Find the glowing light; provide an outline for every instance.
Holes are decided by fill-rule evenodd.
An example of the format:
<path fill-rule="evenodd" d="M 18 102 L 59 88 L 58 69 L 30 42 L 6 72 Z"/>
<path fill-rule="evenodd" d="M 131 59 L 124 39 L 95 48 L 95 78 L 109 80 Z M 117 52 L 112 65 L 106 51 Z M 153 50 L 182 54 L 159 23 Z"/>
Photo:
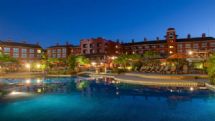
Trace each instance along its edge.
<path fill-rule="evenodd" d="M 193 51 L 189 51 L 188 54 L 191 55 L 193 54 Z"/>
<path fill-rule="evenodd" d="M 37 53 L 41 53 L 41 50 L 39 49 L 38 48 Z"/>
<path fill-rule="evenodd" d="M 111 59 L 114 60 L 118 57 L 112 56 Z"/>
<path fill-rule="evenodd" d="M 37 92 L 40 93 L 43 91 L 39 88 L 38 90 L 37 88 Z"/>
<path fill-rule="evenodd" d="M 174 52 L 170 51 L 168 52 L 171 54 Z"/>
<path fill-rule="evenodd" d="M 9 94 L 14 95 L 19 94 L 19 92 L 13 91 Z"/>
<path fill-rule="evenodd" d="M 94 66 L 96 65 L 96 62 L 92 62 L 91 65 Z"/>
<path fill-rule="evenodd" d="M 31 67 L 29 63 L 28 62 L 25 66 L 26 68 L 30 68 Z"/>
<path fill-rule="evenodd" d="M 26 84 L 30 84 L 31 82 L 29 79 L 25 81 Z"/>
<path fill-rule="evenodd" d="M 169 46 L 169 48 L 174 48 L 174 46 Z"/>
<path fill-rule="evenodd" d="M 41 67 L 41 64 L 37 64 L 36 67 L 39 68 Z"/>
<path fill-rule="evenodd" d="M 37 83 L 41 83 L 42 80 L 38 79 L 37 78 Z"/>
<path fill-rule="evenodd" d="M 129 70 L 133 69 L 132 68 L 132 66 L 125 67 Z"/>
<path fill-rule="evenodd" d="M 193 91 L 195 89 L 192 87 L 190 87 L 190 91 Z"/>

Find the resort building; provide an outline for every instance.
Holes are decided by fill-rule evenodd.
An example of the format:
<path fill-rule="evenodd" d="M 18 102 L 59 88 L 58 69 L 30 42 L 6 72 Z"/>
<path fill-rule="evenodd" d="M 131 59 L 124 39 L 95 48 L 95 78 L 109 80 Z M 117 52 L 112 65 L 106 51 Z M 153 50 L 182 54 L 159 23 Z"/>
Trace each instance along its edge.
<path fill-rule="evenodd" d="M 91 60 L 100 61 L 98 62 L 107 60 L 107 58 L 119 55 L 120 53 L 121 55 L 122 49 L 122 48 L 119 42 L 115 42 L 108 40 L 98 37 L 100 38 L 93 39 L 95 38 L 89 39 L 82 39 L 80 43 L 81 53 L 83 55 L 87 57 Z"/>
<path fill-rule="evenodd" d="M 0 53 L 5 54 L 17 59 L 18 60 L 22 63 L 31 63 L 39 61 L 41 58 L 42 50 L 41 46 L 37 43 L 38 44 L 31 44 L 24 42 L 16 42 L 9 40 L 7 41 L 0 41 Z"/>
<path fill-rule="evenodd" d="M 47 48 L 47 54 L 48 58 L 59 58 L 63 59 L 68 57 L 68 56 L 72 54 L 73 55 L 79 55 L 80 53 L 80 47 L 78 46 L 74 46 L 68 43 L 64 44 L 66 45 L 62 45 L 56 44 L 55 46 L 51 46 Z"/>
<path fill-rule="evenodd" d="M 202 53 L 206 53 L 210 52 L 215 51 L 215 38 L 211 37 L 207 37 L 205 33 L 203 33 L 201 37 L 191 37 L 190 33 L 189 35 L 188 33 L 187 38 L 178 38 L 176 32 L 174 28 L 169 28 L 166 33 L 165 39 L 164 40 L 160 40 L 157 36 L 156 40 L 147 40 L 145 37 L 144 41 L 140 42 L 136 42 L 132 41 L 131 43 L 125 43 L 121 45 L 124 47 L 124 51 L 123 52 L 127 54 L 142 54 L 146 51 L 154 51 L 160 53 L 160 54 L 165 56 L 172 55 L 176 53 L 188 54 L 189 52 Z"/>

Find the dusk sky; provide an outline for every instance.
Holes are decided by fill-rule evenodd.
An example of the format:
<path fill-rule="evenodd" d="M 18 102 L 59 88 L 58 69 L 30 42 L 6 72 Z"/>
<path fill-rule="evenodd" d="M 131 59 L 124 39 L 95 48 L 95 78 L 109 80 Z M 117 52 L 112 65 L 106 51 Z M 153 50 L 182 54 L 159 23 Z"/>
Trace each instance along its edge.
<path fill-rule="evenodd" d="M 4 40 L 11 39 L 15 41 L 22 41 L 24 40 L 30 43 L 34 43 L 39 42 L 44 47 L 50 46 L 57 43 L 64 44 L 68 41 L 73 44 L 79 44 L 80 39 L 87 38 L 103 37 L 107 39 L 114 40 L 119 39 L 125 42 L 131 41 L 131 39 L 135 39 L 135 41 L 143 41 L 144 37 L 150 39 L 154 39 L 158 36 L 163 38 L 168 27 L 174 27 L 179 35 L 179 38 L 184 37 L 189 33 L 193 36 L 200 36 L 204 31 L 207 35 L 215 37 L 215 0 L 0 0 L 0 40 Z"/>

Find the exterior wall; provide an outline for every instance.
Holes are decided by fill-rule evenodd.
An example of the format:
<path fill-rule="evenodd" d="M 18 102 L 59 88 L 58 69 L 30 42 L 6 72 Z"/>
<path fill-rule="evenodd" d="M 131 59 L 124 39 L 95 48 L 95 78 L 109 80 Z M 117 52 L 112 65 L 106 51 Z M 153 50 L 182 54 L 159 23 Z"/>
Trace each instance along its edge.
<path fill-rule="evenodd" d="M 23 63 L 27 62 L 31 62 L 38 61 L 41 59 L 42 48 L 36 48 L 25 46 L 14 46 L 6 45 L 2 45 L 1 44 L 0 49 L 3 54 L 6 54 L 17 59 L 18 60 Z"/>
<path fill-rule="evenodd" d="M 73 55 L 78 55 L 82 52 L 81 51 L 79 46 L 65 45 L 58 45 L 54 46 L 47 48 L 47 54 L 48 58 L 59 58 L 64 59 L 68 57 L 68 56 L 72 54 Z"/>
<path fill-rule="evenodd" d="M 98 38 L 96 39 L 87 39 L 81 40 L 81 45 L 80 43 L 81 49 L 81 54 L 85 55 L 88 54 L 104 54 L 105 52 L 106 40 L 102 38 Z"/>
<path fill-rule="evenodd" d="M 67 47 L 55 47 L 51 48 L 48 48 L 47 50 L 47 54 L 48 58 L 67 58 L 68 57 L 70 53 L 70 49 Z"/>
<path fill-rule="evenodd" d="M 70 50 L 72 55 L 80 55 L 81 53 L 81 48 L 78 46 L 74 47 L 70 47 L 72 48 Z"/>
<path fill-rule="evenodd" d="M 188 35 L 188 37 L 184 39 L 177 39 L 177 36 L 175 31 L 174 28 L 169 28 L 171 29 L 168 29 L 165 38 L 166 36 L 166 40 L 161 40 L 147 41 L 135 43 L 129 43 L 123 44 L 123 53 L 128 54 L 142 54 L 146 51 L 154 51 L 164 55 L 169 55 L 173 54 L 178 53 L 188 54 L 189 51 L 196 51 L 194 52 L 203 51 L 207 51 L 211 52 L 211 51 L 215 52 L 215 39 L 214 39 L 210 37 L 207 37 L 212 39 L 207 39 L 205 34 L 202 35 L 202 37 L 198 37 L 198 39 L 196 42 L 196 38 L 190 38 L 190 35 Z"/>
<path fill-rule="evenodd" d="M 190 42 L 177 42 L 177 52 L 180 53 L 188 53 L 190 51 L 215 51 L 215 40 L 206 40 L 206 41 Z"/>
<path fill-rule="evenodd" d="M 101 38 L 97 38 L 95 39 L 85 39 L 81 40 L 80 44 L 81 50 L 81 54 L 86 56 L 87 57 L 91 60 L 101 61 L 105 61 L 108 56 L 116 56 L 120 54 L 121 54 L 122 50 L 122 48 L 121 44 Z"/>
<path fill-rule="evenodd" d="M 129 46 L 131 45 L 128 45 L 124 46 L 124 53 L 127 54 L 144 54 L 144 52 L 149 51 L 154 51 L 162 54 L 163 52 L 163 54 L 167 53 L 167 45 L 165 43 L 162 43 L 158 44 L 138 44 L 134 45 L 136 44 Z"/>
<path fill-rule="evenodd" d="M 168 47 L 168 54 L 171 55 L 177 53 L 177 48 L 176 39 L 177 35 L 176 34 L 175 29 L 171 28 L 170 27 L 167 31 L 166 35 L 166 39 Z"/>

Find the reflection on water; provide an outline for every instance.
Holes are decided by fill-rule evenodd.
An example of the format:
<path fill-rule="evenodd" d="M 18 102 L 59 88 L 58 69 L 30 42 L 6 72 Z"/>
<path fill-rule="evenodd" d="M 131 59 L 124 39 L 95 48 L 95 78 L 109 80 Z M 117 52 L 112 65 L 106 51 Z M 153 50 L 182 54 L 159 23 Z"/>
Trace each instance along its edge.
<path fill-rule="evenodd" d="M 1 120 L 8 121 L 21 121 L 25 120 L 40 121 L 44 120 L 49 121 L 53 120 L 80 121 L 180 121 L 194 120 L 197 121 L 215 121 L 215 100 L 214 93 L 208 90 L 200 90 L 187 88 L 149 87 L 120 83 L 109 78 L 92 79 L 72 77 L 73 78 L 46 78 L 24 79 L 0 79 L 0 89 L 1 93 L 0 100 L 0 114 Z"/>
<path fill-rule="evenodd" d="M 12 92 L 25 92 L 37 94 L 45 94 L 58 93 L 62 93 L 81 92 L 82 95 L 93 96 L 99 97 L 100 96 L 110 97 L 129 96 L 133 96 L 135 99 L 135 96 L 144 96 L 146 101 L 149 97 L 154 97 L 158 98 L 158 100 L 162 97 L 166 97 L 168 102 L 173 102 L 176 100 L 182 100 L 187 101 L 185 100 L 190 100 L 193 98 L 199 98 L 212 96 L 215 94 L 207 90 L 195 90 L 191 87 L 192 88 L 178 88 L 156 87 L 147 87 L 135 85 L 131 85 L 120 83 L 110 78 L 91 79 L 87 78 L 79 78 L 75 77 L 71 78 L 47 78 L 25 79 L 1 79 L 0 81 L 2 86 L 1 87 L 1 92 L 9 92 L 4 94 L 8 94 Z"/>

